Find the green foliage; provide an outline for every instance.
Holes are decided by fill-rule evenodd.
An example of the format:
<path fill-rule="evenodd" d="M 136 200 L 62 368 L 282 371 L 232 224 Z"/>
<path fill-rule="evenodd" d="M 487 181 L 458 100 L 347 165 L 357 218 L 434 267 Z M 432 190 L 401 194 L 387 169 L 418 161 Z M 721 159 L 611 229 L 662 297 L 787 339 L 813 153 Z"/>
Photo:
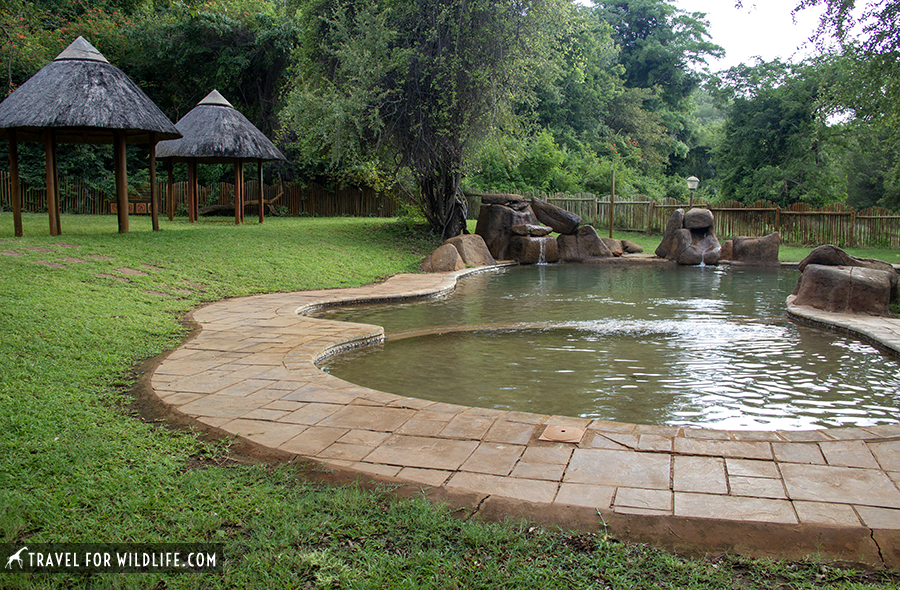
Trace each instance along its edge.
<path fill-rule="evenodd" d="M 718 90 L 719 94 L 730 92 L 733 98 L 717 154 L 717 169 L 722 197 L 749 203 L 763 199 L 785 206 L 802 201 L 818 206 L 846 200 L 846 187 L 835 151 L 834 139 L 836 132 L 828 124 L 818 101 L 828 71 L 822 63 L 808 63 L 794 66 L 775 61 L 754 68 L 742 65 L 726 72 L 724 76 L 730 83 Z"/>
<path fill-rule="evenodd" d="M 879 152 L 878 159 L 887 161 L 886 182 L 880 204 L 896 208 L 900 206 L 900 163 L 895 156 L 900 150 L 900 53 L 900 3 L 895 0 L 866 0 L 862 2 L 838 0 L 798 0 L 796 11 L 816 7 L 823 8 L 818 34 L 820 43 L 824 46 L 830 40 L 836 40 L 844 55 L 843 75 L 838 77 L 830 91 L 829 99 L 843 111 L 852 113 L 855 117 L 881 129 L 881 142 L 885 149 Z M 876 179 L 875 184 L 882 182 Z"/>
<path fill-rule="evenodd" d="M 129 42 L 127 50 L 115 55 L 119 66 L 137 81 L 152 99 L 176 121 L 212 90 L 217 89 L 263 133 L 271 136 L 278 125 L 275 114 L 279 96 L 282 91 L 291 53 L 300 33 L 300 25 L 289 8 L 275 3 L 249 0 L 217 0 L 189 6 L 176 2 L 166 8 L 144 13 L 128 32 Z"/>
<path fill-rule="evenodd" d="M 396 3 L 331 4 L 328 0 L 311 5 L 320 19 L 311 19 L 307 42 L 299 53 L 297 74 L 283 112 L 286 131 L 296 137 L 292 145 L 331 174 L 339 170 L 384 170 L 385 175 L 399 168 L 408 169 L 417 186 L 411 195 L 436 231 L 447 238 L 461 231 L 461 210 L 456 202 L 465 158 L 479 139 L 489 132 L 515 99 L 527 98 L 532 84 L 556 57 L 554 40 L 565 31 L 571 5 L 561 0 L 532 0 L 525 2 L 474 0 L 415 1 Z"/>
<path fill-rule="evenodd" d="M 667 0 L 598 0 L 595 4 L 598 16 L 613 26 L 615 42 L 621 47 L 620 61 L 625 69 L 625 84 L 632 88 L 660 88 L 663 101 L 675 109 L 700 84 L 700 77 L 689 67 L 696 64 L 705 64 L 707 56 L 717 57 L 723 55 L 723 49 L 709 41 L 708 26 L 705 13 L 689 13 L 676 7 Z"/>
<path fill-rule="evenodd" d="M 129 44 L 124 31 L 135 22 L 130 17 L 115 10 L 110 11 L 99 5 L 82 0 L 75 0 L 71 2 L 60 2 L 56 9 L 50 8 L 57 3 L 33 3 L 11 2 L 0 5 L 0 52 L 6 78 L 4 97 L 11 92 L 53 59 L 78 36 L 83 36 L 108 57 L 121 55 Z M 110 3 L 112 9 L 116 4 Z"/>

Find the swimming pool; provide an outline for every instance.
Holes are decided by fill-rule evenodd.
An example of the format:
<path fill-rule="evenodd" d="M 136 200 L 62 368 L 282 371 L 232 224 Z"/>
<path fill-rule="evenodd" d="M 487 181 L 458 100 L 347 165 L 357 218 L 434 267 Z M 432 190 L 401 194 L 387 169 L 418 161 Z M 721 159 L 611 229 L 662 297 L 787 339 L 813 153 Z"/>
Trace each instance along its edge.
<path fill-rule="evenodd" d="M 785 317 L 784 302 L 800 275 L 795 270 L 713 267 L 573 265 L 521 266 L 463 278 L 452 294 L 415 303 L 346 308 L 320 314 L 324 317 L 385 326 L 386 343 L 330 358 L 322 368 L 333 375 L 364 386 L 401 395 L 471 406 L 639 423 L 727 429 L 782 430 L 897 423 L 900 419 L 900 363 L 864 343 L 824 330 L 792 322 Z"/>

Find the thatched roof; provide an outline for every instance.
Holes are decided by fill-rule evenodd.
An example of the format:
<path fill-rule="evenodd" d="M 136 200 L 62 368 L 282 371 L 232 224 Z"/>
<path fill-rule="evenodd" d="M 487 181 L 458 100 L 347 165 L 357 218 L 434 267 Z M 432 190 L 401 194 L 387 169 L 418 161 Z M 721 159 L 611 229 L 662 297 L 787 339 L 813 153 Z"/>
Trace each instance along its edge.
<path fill-rule="evenodd" d="M 182 159 L 195 158 L 211 163 L 233 162 L 238 159 L 257 160 L 284 160 L 282 153 L 242 114 L 237 111 L 218 91 L 214 90 L 175 124 L 184 138 L 180 139 L 160 142 L 157 149 L 157 157 Z"/>
<path fill-rule="evenodd" d="M 155 132 L 159 140 L 181 137 L 176 128 L 166 116 L 128 76 L 111 64 L 86 40 L 80 36 L 52 62 L 40 70 L 0 104 L 0 139 L 8 137 L 7 129 L 16 128 L 18 141 L 42 141 L 44 128 L 55 129 L 58 143 L 112 143 L 113 131 L 125 131 L 127 143 L 149 143 L 149 132 Z"/>

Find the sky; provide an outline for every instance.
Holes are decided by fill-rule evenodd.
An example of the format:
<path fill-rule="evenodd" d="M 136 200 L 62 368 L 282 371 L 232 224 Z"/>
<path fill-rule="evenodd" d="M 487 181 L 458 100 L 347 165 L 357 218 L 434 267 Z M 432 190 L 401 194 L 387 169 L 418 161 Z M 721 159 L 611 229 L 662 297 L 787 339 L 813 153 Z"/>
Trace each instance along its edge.
<path fill-rule="evenodd" d="M 727 55 L 722 59 L 709 59 L 710 70 L 714 72 L 743 63 L 754 63 L 753 56 L 761 56 L 765 62 L 777 57 L 787 61 L 796 61 L 816 53 L 812 44 L 807 42 L 817 27 L 821 10 L 807 9 L 800 12 L 795 20 L 790 13 L 797 2 L 790 0 L 743 0 L 743 8 L 736 8 L 734 0 L 674 0 L 673 5 L 688 12 L 706 12 L 712 41 L 725 49 Z"/>

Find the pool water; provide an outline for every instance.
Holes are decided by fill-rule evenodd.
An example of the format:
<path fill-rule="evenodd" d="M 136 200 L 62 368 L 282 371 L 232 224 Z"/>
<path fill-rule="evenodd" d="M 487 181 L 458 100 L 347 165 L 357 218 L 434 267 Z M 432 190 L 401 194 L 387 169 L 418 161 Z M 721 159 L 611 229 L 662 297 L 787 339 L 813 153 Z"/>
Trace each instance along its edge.
<path fill-rule="evenodd" d="M 799 272 L 780 269 L 709 267 L 582 265 L 574 264 L 522 266 L 466 277 L 448 296 L 412 303 L 344 308 L 319 316 L 385 326 L 386 343 L 331 358 L 321 367 L 335 376 L 360 385 L 405 396 L 485 408 L 593 418 L 632 423 L 729 429 L 783 430 L 896 423 L 900 420 L 900 363 L 860 341 L 786 319 L 785 300 L 796 284 Z"/>

